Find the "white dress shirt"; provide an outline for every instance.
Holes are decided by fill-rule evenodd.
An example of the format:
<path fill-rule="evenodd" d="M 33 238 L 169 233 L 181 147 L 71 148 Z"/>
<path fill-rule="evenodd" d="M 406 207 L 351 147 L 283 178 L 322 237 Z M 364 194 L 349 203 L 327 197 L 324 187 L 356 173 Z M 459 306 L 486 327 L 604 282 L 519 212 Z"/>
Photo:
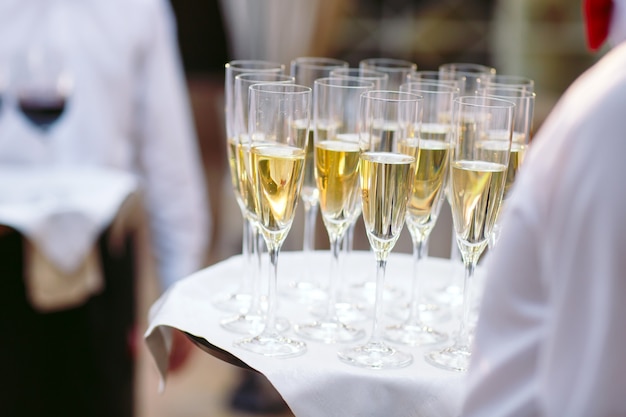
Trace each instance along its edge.
<path fill-rule="evenodd" d="M 622 42 L 608 53 L 569 88 L 536 135 L 503 215 L 502 234 L 498 245 L 487 261 L 488 275 L 468 378 L 468 390 L 462 413 L 463 417 L 513 417 L 532 416 L 567 417 L 626 416 L 626 184 L 626 43 Z"/>
<path fill-rule="evenodd" d="M 14 163 L 61 166 L 78 165 L 100 166 L 132 172 L 138 176 L 150 222 L 150 230 L 163 288 L 203 266 L 211 226 L 204 176 L 176 39 L 174 15 L 167 0 L 1 0 L 0 5 L 0 60 L 8 85 L 0 115 L 0 164 Z M 63 115 L 47 134 L 38 131 L 18 112 L 10 81 L 20 74 L 13 64 L 26 46 L 42 39 L 62 53 L 73 82 L 73 89 Z"/>

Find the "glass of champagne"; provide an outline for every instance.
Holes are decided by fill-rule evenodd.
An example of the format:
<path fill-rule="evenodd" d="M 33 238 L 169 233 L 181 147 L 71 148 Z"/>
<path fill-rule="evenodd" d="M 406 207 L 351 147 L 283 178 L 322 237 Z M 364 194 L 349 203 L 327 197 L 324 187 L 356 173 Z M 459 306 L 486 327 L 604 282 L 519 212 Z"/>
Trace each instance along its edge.
<path fill-rule="evenodd" d="M 319 196 L 314 175 L 314 141 L 312 137 L 314 129 L 309 130 L 311 136 L 308 141 L 308 146 L 305 167 L 304 181 L 301 194 L 304 211 L 303 246 L 304 255 L 310 254 L 315 248 L 315 235 L 318 211 Z M 310 57 L 297 57 L 290 62 L 290 74 L 295 77 L 296 84 L 307 86 L 313 89 L 315 80 L 319 78 L 328 77 L 331 70 L 349 66 L 348 62 L 334 58 L 322 57 Z M 311 271 L 305 271 L 305 276 L 297 278 L 289 283 L 284 292 L 289 296 L 294 296 L 305 301 L 318 301 L 326 298 L 326 293 L 311 275 Z"/>
<path fill-rule="evenodd" d="M 276 326 L 278 259 L 281 247 L 292 225 L 303 181 L 312 98 L 312 89 L 306 86 L 291 84 L 267 83 L 251 85 L 249 91 L 248 138 L 250 142 L 249 155 L 244 159 L 246 171 L 255 191 L 255 221 L 266 244 L 270 261 L 267 306 L 265 325 L 259 334 L 236 341 L 234 346 L 266 356 L 279 357 L 289 357 L 301 355 L 306 351 L 306 344 L 282 334 Z"/>
<path fill-rule="evenodd" d="M 412 363 L 413 357 L 411 353 L 398 350 L 384 341 L 382 329 L 383 297 L 383 288 L 388 257 L 396 242 L 404 225 L 407 206 L 416 171 L 416 161 L 414 157 L 401 152 L 397 143 L 413 135 L 414 127 L 418 124 L 422 97 L 406 92 L 373 90 L 362 95 L 360 114 L 362 118 L 360 134 L 362 152 L 360 158 L 360 178 L 362 213 L 368 239 L 375 256 L 376 266 L 376 291 L 373 324 L 369 339 L 365 344 L 344 348 L 338 352 L 339 359 L 348 364 L 371 369 L 380 369 L 404 367 Z"/>
<path fill-rule="evenodd" d="M 429 305 L 422 302 L 423 298 L 422 290 L 424 279 L 419 270 L 431 231 L 435 225 L 444 199 L 444 190 L 448 173 L 450 142 L 450 123 L 446 121 L 452 110 L 452 106 L 456 93 L 456 88 L 449 85 L 424 81 L 403 84 L 400 90 L 423 96 L 423 111 L 422 120 L 416 129 L 416 136 L 399 142 L 400 150 L 415 157 L 417 162 L 417 168 L 407 210 L 406 223 L 412 239 L 414 261 L 413 265 L 412 288 L 408 309 L 408 316 L 404 322 L 386 327 L 386 338 L 394 342 L 416 346 L 439 343 L 447 340 L 447 334 L 432 327 L 423 320 L 424 311 Z"/>
<path fill-rule="evenodd" d="M 471 338 L 469 321 L 472 303 L 472 290 L 475 268 L 480 257 L 487 245 L 501 205 L 505 184 L 511 145 L 513 111 L 515 104 L 511 101 L 485 96 L 466 96 L 455 99 L 453 118 L 450 167 L 449 195 L 457 243 L 462 256 L 465 272 L 463 291 L 463 311 L 458 332 L 452 344 L 444 348 L 428 352 L 425 357 L 428 362 L 440 368 L 462 372 L 467 370 L 471 354 Z M 494 143 L 494 131 L 499 142 L 497 148 Z M 485 152 L 484 147 L 488 143 L 490 152 Z"/>
<path fill-rule="evenodd" d="M 496 75 L 496 69 L 489 66 L 475 63 L 455 62 L 441 64 L 438 69 L 440 80 L 458 82 L 459 96 L 476 95 L 479 88 L 484 85 Z M 434 294 L 435 302 L 449 304 L 454 307 L 458 306 L 461 302 L 462 294 L 462 276 L 460 266 L 462 262 L 461 255 L 456 242 L 456 234 L 453 228 L 451 232 L 450 259 L 456 261 L 458 266 L 452 274 L 448 283 L 444 284 L 442 288 Z M 450 206 L 450 200 L 446 190 L 446 197 Z"/>
<path fill-rule="evenodd" d="M 531 91 L 529 85 L 526 81 L 522 81 L 517 87 L 510 84 L 489 84 L 484 88 L 479 90 L 479 93 L 487 96 L 499 98 L 514 102 L 515 106 L 513 113 L 513 131 L 509 163 L 507 173 L 502 206 L 501 210 L 505 209 L 504 208 L 512 186 L 524 160 L 525 155 L 528 149 L 532 128 L 534 109 L 535 93 Z M 498 215 L 488 246 L 490 250 L 494 248 L 500 235 L 500 227 L 499 220 L 501 216 Z M 498 141 L 493 141 L 497 145 Z"/>
<path fill-rule="evenodd" d="M 235 194 L 244 214 L 245 218 L 250 225 L 252 238 L 250 242 L 253 267 L 250 275 L 252 279 L 251 299 L 247 309 L 237 313 L 233 316 L 225 318 L 220 322 L 223 327 L 233 332 L 258 334 L 264 324 L 264 309 L 263 301 L 267 287 L 260 275 L 262 250 L 258 226 L 255 222 L 255 209 L 254 188 L 248 179 L 245 168 L 245 157 L 249 154 L 250 142 L 248 135 L 248 109 L 249 89 L 251 85 L 262 83 L 277 83 L 294 84 L 294 77 L 282 73 L 266 72 L 239 73 L 235 78 L 234 104 L 234 132 L 233 137 L 229 144 L 229 150 L 235 157 L 229 160 L 235 164 L 231 169 L 236 180 L 233 184 Z M 287 320 L 277 318 L 277 329 L 285 330 L 290 326 Z"/>
<path fill-rule="evenodd" d="M 359 63 L 359 67 L 363 69 L 367 69 L 385 73 L 389 75 L 388 81 L 385 89 L 390 90 L 399 90 L 400 85 L 405 83 L 407 79 L 407 75 L 417 70 L 417 64 L 413 62 L 405 60 L 392 58 L 379 57 L 363 59 Z"/>
<path fill-rule="evenodd" d="M 315 176 L 319 193 L 319 204 L 323 222 L 328 233 L 332 257 L 328 283 L 328 294 L 324 317 L 314 321 L 296 325 L 296 332 L 303 337 L 327 343 L 355 341 L 366 333 L 343 322 L 337 310 L 337 304 L 340 299 L 339 293 L 342 288 L 341 247 L 348 228 L 360 213 L 359 177 L 358 173 L 360 149 L 358 135 L 358 114 L 361 95 L 374 87 L 373 82 L 351 78 L 329 78 L 318 78 L 314 84 L 314 122 Z"/>
<path fill-rule="evenodd" d="M 235 110 L 236 106 L 235 93 L 235 80 L 239 74 L 247 73 L 283 74 L 285 69 L 283 64 L 276 62 L 260 60 L 234 60 L 225 64 L 225 119 L 227 146 L 227 152 L 232 188 L 238 205 L 241 211 L 243 220 L 242 243 L 242 255 L 245 263 L 239 287 L 231 291 L 217 294 L 211 301 L 214 306 L 221 310 L 232 312 L 242 313 L 248 310 L 252 297 L 252 288 L 254 284 L 253 276 L 258 267 L 255 263 L 256 256 L 254 251 L 258 246 L 258 239 L 255 240 L 253 226 L 250 222 L 245 202 L 240 193 L 240 189 L 242 174 L 239 169 L 236 158 L 239 141 L 235 134 Z"/>
<path fill-rule="evenodd" d="M 357 67 L 351 68 L 338 68 L 331 71 L 329 76 L 333 77 L 355 79 L 370 81 L 374 83 L 373 90 L 385 90 L 389 79 L 389 75 L 383 72 Z M 343 244 L 343 249 L 346 253 L 350 253 L 353 248 L 355 225 L 356 227 L 356 220 L 349 225 Z"/>

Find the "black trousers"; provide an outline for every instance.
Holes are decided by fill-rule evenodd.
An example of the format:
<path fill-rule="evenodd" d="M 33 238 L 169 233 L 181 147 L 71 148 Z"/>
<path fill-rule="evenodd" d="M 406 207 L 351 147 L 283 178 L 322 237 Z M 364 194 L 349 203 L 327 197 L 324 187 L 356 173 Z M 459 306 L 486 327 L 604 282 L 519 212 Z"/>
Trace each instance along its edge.
<path fill-rule="evenodd" d="M 33 310 L 27 301 L 23 276 L 23 237 L 16 231 L 0 235 L 0 415 L 7 417 L 53 416 L 57 417 L 129 417 L 133 415 L 134 362 L 130 339 L 135 316 L 133 236 L 129 236 L 121 253 L 111 253 L 107 244 L 107 234 L 102 235 L 98 243 L 103 267 L 105 286 L 104 291 L 79 307 L 57 312 L 43 314 Z"/>

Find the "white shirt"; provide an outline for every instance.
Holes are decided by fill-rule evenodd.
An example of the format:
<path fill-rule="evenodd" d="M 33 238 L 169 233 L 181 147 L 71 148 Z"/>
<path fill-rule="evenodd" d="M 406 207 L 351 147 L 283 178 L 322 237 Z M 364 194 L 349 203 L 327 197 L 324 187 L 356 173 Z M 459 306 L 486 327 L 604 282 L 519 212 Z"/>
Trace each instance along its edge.
<path fill-rule="evenodd" d="M 136 173 L 140 179 L 145 200 L 161 281 L 164 288 L 202 266 L 205 258 L 210 228 L 209 211 L 203 172 L 175 34 L 175 19 L 167 0 L 1 0 L 0 5 L 0 62 L 10 69 L 19 52 L 39 36 L 64 53 L 65 61 L 73 79 L 74 88 L 62 117 L 46 136 L 34 129 L 19 112 L 10 94 L 5 98 L 0 115 L 0 163 L 15 163 L 104 166 Z"/>
<path fill-rule="evenodd" d="M 584 74 L 569 88 L 536 135 L 504 213 L 500 242 L 488 260 L 488 275 L 468 378 L 469 387 L 461 416 L 500 417 L 542 416 L 557 417 L 597 417 L 626 415 L 626 129 L 626 43 L 621 43 Z"/>

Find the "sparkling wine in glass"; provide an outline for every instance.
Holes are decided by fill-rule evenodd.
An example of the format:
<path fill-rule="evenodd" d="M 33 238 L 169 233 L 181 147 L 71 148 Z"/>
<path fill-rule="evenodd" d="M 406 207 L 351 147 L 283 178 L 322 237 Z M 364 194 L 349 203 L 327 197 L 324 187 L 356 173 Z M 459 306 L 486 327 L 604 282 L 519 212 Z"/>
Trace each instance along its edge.
<path fill-rule="evenodd" d="M 246 190 L 246 181 L 240 166 L 242 159 L 238 155 L 243 149 L 239 136 L 236 132 L 236 109 L 240 112 L 247 111 L 247 98 L 247 94 L 238 101 L 235 96 L 235 82 L 237 76 L 246 73 L 255 73 L 279 75 L 284 73 L 285 65 L 276 62 L 260 60 L 234 60 L 225 64 L 225 116 L 227 151 L 232 188 L 243 219 L 242 244 L 242 254 L 244 262 L 244 267 L 238 287 L 231 291 L 217 294 L 211 301 L 216 308 L 229 312 L 244 313 L 250 308 L 255 278 L 259 273 L 260 248 L 256 230 L 250 219 L 249 200 L 244 197 L 251 195 Z M 240 124 L 239 130 L 247 131 L 247 127 Z"/>
<path fill-rule="evenodd" d="M 484 88 L 479 90 L 479 94 L 503 99 L 514 102 L 515 106 L 513 114 L 513 130 L 510 156 L 506 179 L 502 208 L 504 211 L 508 196 L 522 165 L 529 146 L 533 121 L 535 94 L 532 90 L 532 80 L 522 77 L 507 76 L 508 84 L 502 82 L 498 84 L 489 84 Z M 501 231 L 499 220 L 501 216 L 499 215 L 493 230 L 489 244 L 489 249 L 493 249 L 497 243 Z M 520 84 L 516 85 L 512 84 L 513 80 L 518 80 Z"/>
<path fill-rule="evenodd" d="M 443 116 L 451 113 L 453 101 L 456 94 L 455 88 L 450 85 L 430 82 L 415 82 L 401 85 L 401 90 L 423 96 L 423 110 L 422 121 L 416 128 L 416 136 L 399 142 L 399 150 L 415 157 L 417 162 L 417 168 L 407 210 L 406 224 L 412 239 L 414 261 L 413 266 L 412 289 L 407 310 L 408 314 L 405 321 L 387 327 L 385 335 L 389 341 L 415 346 L 439 343 L 447 340 L 447 334 L 424 321 L 425 314 L 432 313 L 435 308 L 424 302 L 423 291 L 425 279 L 420 269 L 429 237 L 436 223 L 444 198 L 444 190 L 448 173 L 450 146 L 450 125 Z"/>
<path fill-rule="evenodd" d="M 304 177 L 304 169 L 308 137 L 308 131 L 300 128 L 309 125 L 312 99 L 312 89 L 306 86 L 291 84 L 268 83 L 250 85 L 248 136 L 250 143 L 250 157 L 246 159 L 246 172 L 254 185 L 255 193 L 255 221 L 266 243 L 270 264 L 269 284 L 265 320 L 265 325 L 259 334 L 236 341 L 234 346 L 266 356 L 279 357 L 289 357 L 301 355 L 307 350 L 305 343 L 282 334 L 276 326 L 278 262 L 281 247 L 292 225 Z"/>
<path fill-rule="evenodd" d="M 413 62 L 401 59 L 381 57 L 376 57 L 374 58 L 368 58 L 364 59 L 359 62 L 359 68 L 366 69 L 386 73 L 389 77 L 385 89 L 390 90 L 399 90 L 400 85 L 405 83 L 409 74 L 417 70 L 417 64 Z"/>
<path fill-rule="evenodd" d="M 451 345 L 428 352 L 425 357 L 428 362 L 440 368 L 462 372 L 467 370 L 471 354 L 470 314 L 472 305 L 474 274 L 479 259 L 487 245 L 499 212 L 503 196 L 510 153 L 512 132 L 512 122 L 514 103 L 506 100 L 484 96 L 466 96 L 455 99 L 453 122 L 452 153 L 450 161 L 449 197 L 452 211 L 454 228 L 458 246 L 462 256 L 465 272 L 463 291 L 462 314 L 458 331 Z M 484 151 L 485 143 L 489 144 L 489 152 Z"/>
<path fill-rule="evenodd" d="M 422 97 L 406 92 L 373 90 L 362 96 L 360 115 L 363 119 L 360 137 L 362 150 L 360 164 L 360 178 L 362 213 L 368 239 L 374 254 L 376 265 L 376 292 L 373 323 L 369 340 L 364 344 L 341 349 L 338 354 L 340 360 L 351 365 L 373 369 L 382 369 L 404 367 L 412 363 L 413 357 L 411 353 L 399 350 L 384 341 L 382 324 L 383 304 L 383 290 L 388 256 L 392 250 L 404 226 L 407 207 L 415 175 L 416 161 L 414 157 L 401 152 L 397 144 L 401 141 L 413 136 L 414 127 L 418 124 Z"/>
<path fill-rule="evenodd" d="M 325 311 L 320 319 L 296 325 L 296 332 L 303 337 L 327 343 L 346 342 L 357 340 L 365 335 L 364 331 L 346 324 L 342 319 L 342 315 L 338 310 L 338 303 L 342 298 L 339 293 L 343 291 L 342 242 L 349 227 L 360 213 L 359 179 L 358 174 L 360 150 L 358 134 L 360 96 L 375 87 L 372 82 L 353 78 L 334 78 L 330 77 L 317 79 L 314 84 L 315 103 L 314 108 L 314 124 L 315 176 L 319 193 L 319 204 L 323 221 L 329 237 L 332 259 L 328 279 L 328 297 L 325 303 Z M 345 315 L 347 309 L 343 308 L 341 312 Z M 342 306 L 351 304 L 346 302 Z"/>
<path fill-rule="evenodd" d="M 319 195 L 315 180 L 314 168 L 313 129 L 309 129 L 309 136 L 305 167 L 304 180 L 301 195 L 304 211 L 303 248 L 304 255 L 310 254 L 315 248 L 315 233 L 319 203 Z M 303 57 L 294 58 L 290 63 L 290 75 L 294 76 L 296 84 L 307 86 L 313 89 L 315 80 L 319 78 L 328 77 L 332 69 L 350 66 L 348 62 L 338 59 L 326 57 Z M 310 271 L 306 270 L 302 275 L 291 280 L 283 292 L 288 296 L 292 296 L 305 301 L 318 301 L 326 298 L 327 294 L 320 284 L 316 282 Z"/>
<path fill-rule="evenodd" d="M 234 191 L 238 202 L 246 219 L 250 223 L 252 236 L 252 252 L 254 267 L 251 272 L 252 281 L 251 298 L 248 308 L 229 317 L 224 318 L 220 323 L 227 330 L 239 333 L 247 333 L 256 334 L 260 332 L 264 323 L 265 311 L 266 281 L 260 277 L 262 248 L 259 247 L 259 228 L 255 221 L 255 200 L 254 195 L 255 189 L 246 172 L 246 158 L 250 158 L 250 148 L 251 142 L 248 137 L 248 110 L 249 90 L 251 85 L 265 83 L 294 84 L 294 77 L 285 74 L 270 72 L 241 73 L 235 77 L 234 136 L 229 142 L 229 150 L 235 158 L 228 158 L 235 165 L 231 167 L 231 176 L 237 180 L 233 182 Z M 289 326 L 289 321 L 277 318 L 277 330 L 286 330 Z"/>

